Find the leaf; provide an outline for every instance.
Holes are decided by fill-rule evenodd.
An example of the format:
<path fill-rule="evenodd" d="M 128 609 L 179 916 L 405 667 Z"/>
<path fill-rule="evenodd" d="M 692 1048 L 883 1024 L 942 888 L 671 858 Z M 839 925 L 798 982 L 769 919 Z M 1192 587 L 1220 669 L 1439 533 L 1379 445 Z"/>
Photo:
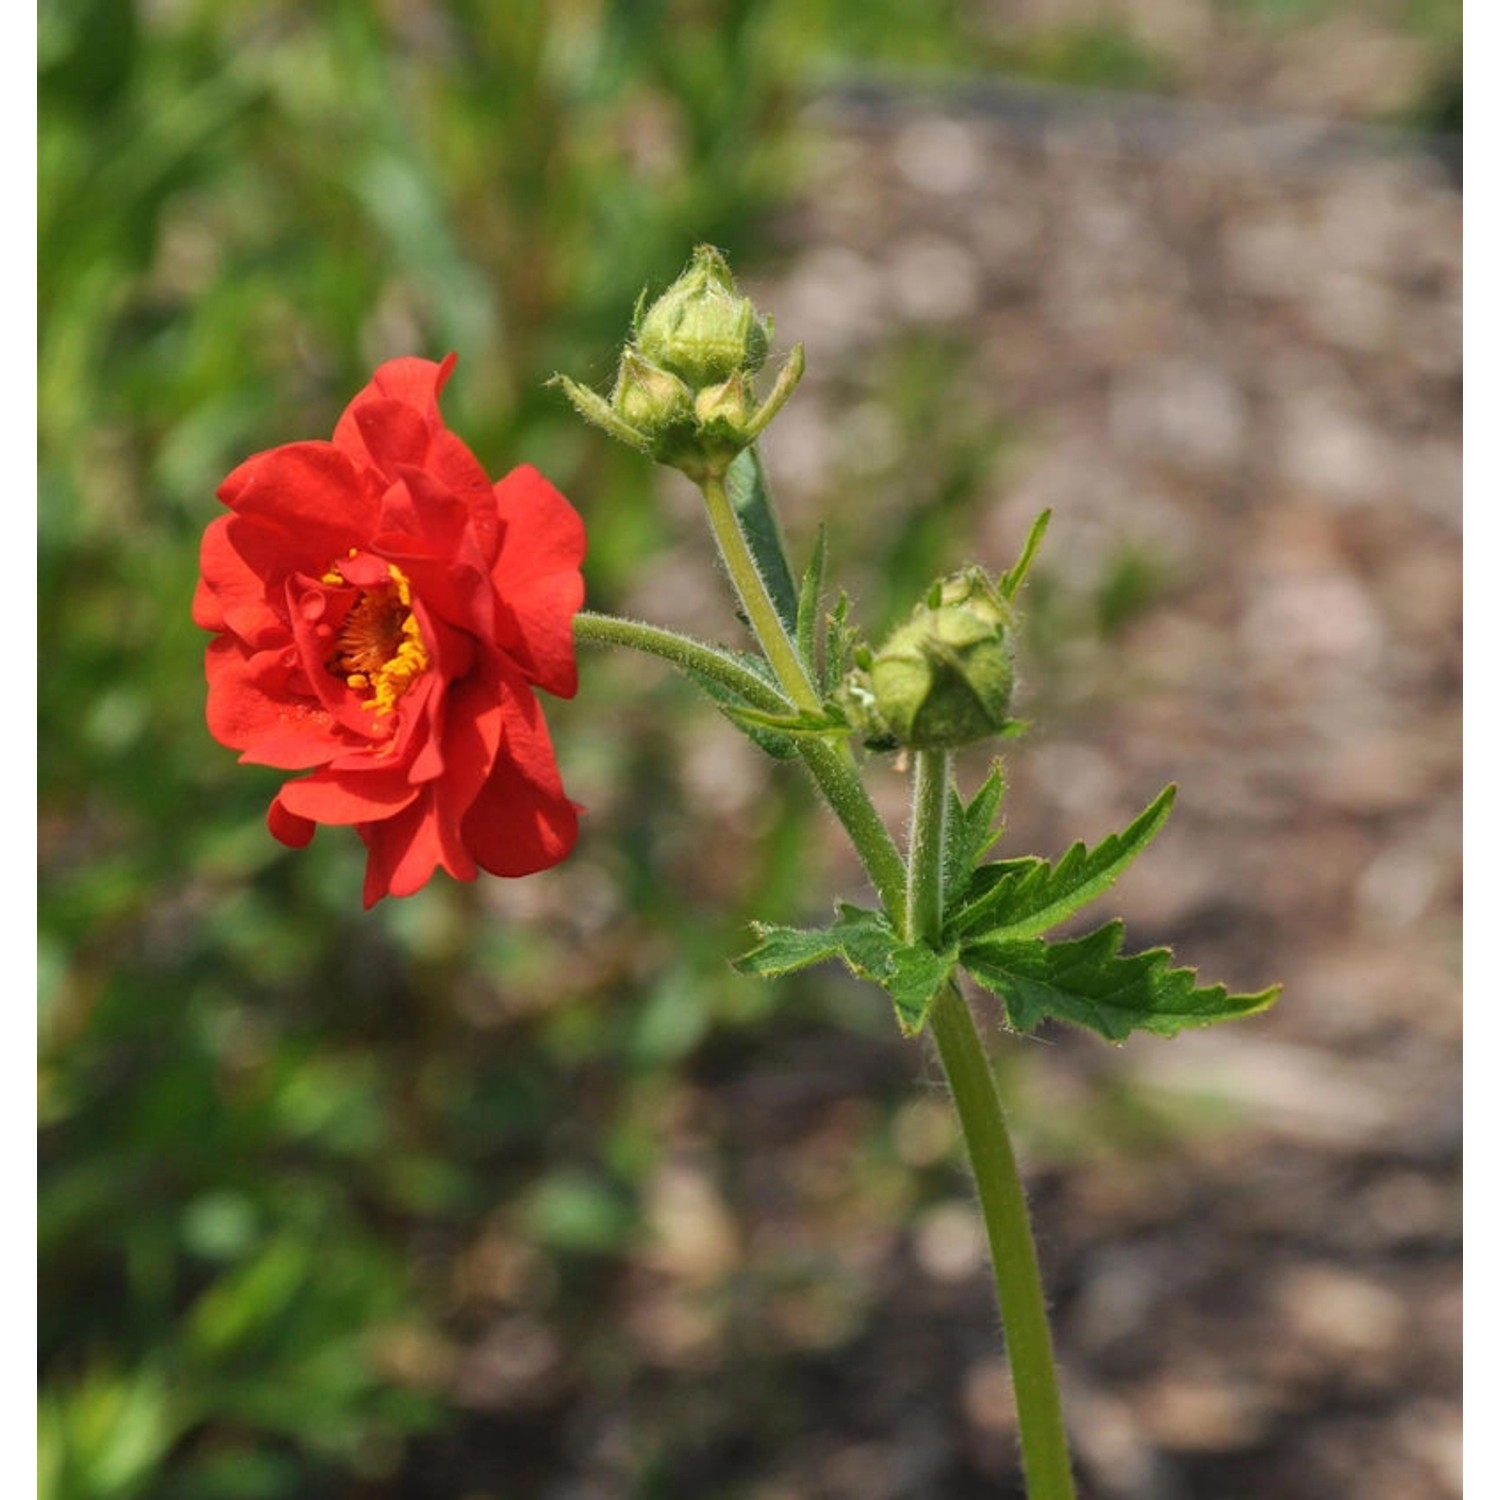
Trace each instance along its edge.
<path fill-rule="evenodd" d="M 839 903 L 837 921 L 829 928 L 803 929 L 759 922 L 750 924 L 759 941 L 755 947 L 732 963 L 737 972 L 772 979 L 835 957 L 843 959 L 856 974 L 867 978 L 873 970 L 883 969 L 887 952 L 898 942 L 886 918 L 879 912 Z"/>
<path fill-rule="evenodd" d="M 968 887 L 975 865 L 1000 837 L 1001 830 L 994 826 L 1005 788 L 1004 766 L 997 757 L 993 762 L 988 776 L 967 805 L 962 801 L 955 788 L 950 786 L 947 829 L 944 853 L 944 888 L 952 902 L 960 900 Z"/>
<path fill-rule="evenodd" d="M 879 985 L 891 995 L 900 1027 L 907 1036 L 921 1031 L 933 1002 L 952 974 L 959 958 L 956 944 L 939 953 L 925 944 L 903 942 L 881 913 L 840 903 L 836 922 L 826 929 L 804 929 L 761 923 L 751 924 L 759 942 L 732 965 L 741 973 L 772 979 L 838 957 L 857 976 Z"/>
<path fill-rule="evenodd" d="M 893 1000 L 899 1025 L 904 1035 L 913 1037 L 923 1029 L 930 1009 L 941 990 L 947 985 L 957 965 L 958 953 L 956 944 L 940 953 L 920 942 L 895 948 L 891 956 L 891 971 L 881 983 Z"/>
<path fill-rule="evenodd" d="M 795 634 L 798 610 L 797 593 L 757 450 L 753 446 L 740 452 L 730 464 L 725 476 L 726 491 L 758 570 L 769 592 L 778 615 L 789 634 Z"/>
<path fill-rule="evenodd" d="M 1051 513 L 1050 508 L 1038 515 L 1032 524 L 1021 554 L 1014 566 L 1003 575 L 998 582 L 999 591 L 1008 600 L 1013 600 L 1027 575 L 1049 525 Z"/>
<path fill-rule="evenodd" d="M 790 738 L 763 723 L 751 721 L 752 716 L 774 721 L 777 716 L 766 714 L 749 703 L 735 690 L 688 667 L 687 674 L 718 705 L 722 712 L 758 746 L 776 759 L 789 759 L 797 754 L 797 747 Z M 779 691 L 779 686 L 768 664 L 760 657 L 751 653 L 725 649 L 727 653 L 740 665 Z"/>
<path fill-rule="evenodd" d="M 810 678 L 816 680 L 818 676 L 819 616 L 826 562 L 827 544 L 826 527 L 820 524 L 809 564 L 803 579 L 798 601 L 796 628 L 797 646 Z"/>
<path fill-rule="evenodd" d="M 1268 1008 L 1280 994 L 1280 985 L 1249 996 L 1228 994 L 1222 984 L 1199 989 L 1194 970 L 1170 967 L 1171 953 L 1162 947 L 1127 956 L 1119 953 L 1124 925 L 1118 919 L 1080 939 L 1050 944 L 1040 939 L 1004 942 L 987 939 L 964 945 L 959 961 L 980 984 L 1003 998 L 1012 1026 L 1025 1032 L 1047 1017 L 1088 1028 L 1115 1042 L 1137 1029 L 1169 1037 L 1184 1029 L 1253 1014 Z"/>
<path fill-rule="evenodd" d="M 822 696 L 826 699 L 833 696 L 843 680 L 848 667 L 849 659 L 858 637 L 858 629 L 847 624 L 851 601 L 842 593 L 836 605 L 826 618 L 824 648 L 820 685 Z"/>
<path fill-rule="evenodd" d="M 754 708 L 726 704 L 722 712 L 751 735 L 758 731 L 780 736 L 799 737 L 846 737 L 853 732 L 841 714 L 834 712 L 804 712 L 793 714 L 773 714 Z"/>
<path fill-rule="evenodd" d="M 1040 859 L 1028 858 L 994 863 L 974 871 L 963 904 L 949 916 L 946 935 L 960 937 L 982 930 L 984 938 L 994 941 L 1010 941 L 1037 936 L 1060 923 L 1107 890 L 1156 834 L 1169 815 L 1177 789 L 1171 784 L 1122 832 L 1108 836 L 1091 852 L 1080 842 L 1073 845 L 1055 867 Z"/>

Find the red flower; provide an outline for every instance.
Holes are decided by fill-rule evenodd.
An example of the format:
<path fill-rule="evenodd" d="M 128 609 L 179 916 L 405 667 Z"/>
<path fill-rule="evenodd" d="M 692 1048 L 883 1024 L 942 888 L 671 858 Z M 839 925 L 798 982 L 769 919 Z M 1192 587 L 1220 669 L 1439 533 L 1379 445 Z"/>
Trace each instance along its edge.
<path fill-rule="evenodd" d="M 341 416 L 331 442 L 297 442 L 257 454 L 234 470 L 217 492 L 231 513 L 210 523 L 203 540 L 194 621 L 218 634 L 207 649 L 208 729 L 247 763 L 313 773 L 285 783 L 269 808 L 269 829 L 285 845 L 304 847 L 320 823 L 353 825 L 368 848 L 364 903 L 419 890 L 439 865 L 461 880 L 474 879 L 477 868 L 514 877 L 549 867 L 568 855 L 577 835 L 577 807 L 565 796 L 534 686 L 568 698 L 577 688 L 571 621 L 582 601 L 583 525 L 570 504 L 534 469 L 523 465 L 493 486 L 467 446 L 444 426 L 436 401 L 457 357 L 438 363 L 412 357 L 384 363 Z"/>

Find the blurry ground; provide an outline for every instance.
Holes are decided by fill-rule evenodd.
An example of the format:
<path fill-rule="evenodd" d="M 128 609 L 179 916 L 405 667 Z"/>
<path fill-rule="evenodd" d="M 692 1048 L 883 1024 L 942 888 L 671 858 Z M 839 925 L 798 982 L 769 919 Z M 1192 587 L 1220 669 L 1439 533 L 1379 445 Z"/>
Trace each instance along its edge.
<path fill-rule="evenodd" d="M 832 537 L 906 526 L 913 506 L 938 520 L 935 568 L 968 554 L 1003 565 L 1042 506 L 1055 513 L 1030 605 L 1026 712 L 1040 727 L 1011 753 L 1010 851 L 1054 851 L 1123 823 L 1169 778 L 1183 786 L 1173 824 L 1117 893 L 1133 935 L 1246 990 L 1280 978 L 1287 993 L 1270 1017 L 1168 1042 L 1139 1037 L 1119 1052 L 1070 1033 L 1000 1046 L 1010 1063 L 1087 1495 L 1125 1500 L 1439 1498 L 1459 1494 L 1459 194 L 1435 159 L 1370 140 L 1198 112 L 1095 110 L 1005 96 L 967 112 L 882 103 L 826 108 L 813 181 L 782 233 L 787 265 L 759 299 L 812 350 L 810 378 L 767 445 L 797 543 L 820 496 L 837 495 Z M 989 1494 L 1014 1469 L 1012 1416 L 979 1234 L 960 1173 L 920 1203 L 899 1170 L 948 1160 L 953 1142 L 931 1072 L 888 1028 L 865 1039 L 788 1035 L 763 1060 L 710 1063 L 666 1127 L 677 1143 L 648 1193 L 658 1248 L 624 1275 L 617 1309 L 643 1363 L 609 1411 L 552 1407 L 514 1366 L 517 1328 L 493 1327 L 466 1366 L 476 1406 L 553 1414 L 569 1497 L 620 1494 L 636 1421 L 680 1433 L 663 1493 L 895 1500 Z M 891 397 L 891 318 L 905 359 L 940 389 L 932 430 L 975 434 L 984 499 L 972 536 L 943 530 L 944 492 Z M 631 603 L 658 618 L 728 635 L 695 532 L 647 575 Z M 731 783 L 753 803 L 760 773 L 730 730 L 709 724 L 691 797 L 711 817 Z M 888 1176 L 869 1163 L 876 1091 L 911 1093 L 890 1122 Z M 786 1443 L 774 1457 L 735 1438 L 783 1424 Z M 846 889 L 856 877 L 829 832 L 829 859 Z M 882 785 L 897 818 L 906 789 L 893 772 Z M 867 578 L 861 605 L 880 607 L 882 583 Z M 453 1493 L 435 1476 L 409 1493 Z"/>

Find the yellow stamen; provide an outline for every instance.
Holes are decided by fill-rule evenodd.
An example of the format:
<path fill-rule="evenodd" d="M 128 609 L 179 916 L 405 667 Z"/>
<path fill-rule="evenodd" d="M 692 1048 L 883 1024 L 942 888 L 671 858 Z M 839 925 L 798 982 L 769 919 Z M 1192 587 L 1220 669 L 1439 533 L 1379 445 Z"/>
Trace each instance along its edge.
<path fill-rule="evenodd" d="M 382 716 L 391 713 L 399 699 L 430 664 L 420 626 L 412 609 L 409 579 L 394 565 L 389 565 L 389 581 L 363 591 L 344 620 L 329 669 L 357 691 L 371 690 L 371 695 L 360 702 L 362 707 Z M 345 582 L 339 574 L 325 575 L 324 581 Z"/>

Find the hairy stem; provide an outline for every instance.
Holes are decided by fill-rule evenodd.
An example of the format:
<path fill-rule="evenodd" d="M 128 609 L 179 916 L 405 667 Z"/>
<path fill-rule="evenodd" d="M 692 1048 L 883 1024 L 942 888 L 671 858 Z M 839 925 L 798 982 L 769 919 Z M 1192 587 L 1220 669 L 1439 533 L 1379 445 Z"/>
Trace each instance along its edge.
<path fill-rule="evenodd" d="M 744 536 L 732 506 L 722 477 L 710 475 L 701 482 L 711 528 L 735 589 L 753 631 L 787 695 L 797 707 L 813 714 L 822 711 L 821 699 L 782 622 Z"/>
<path fill-rule="evenodd" d="M 1021 1177 L 992 1072 L 967 1004 L 955 985 L 949 984 L 935 1002 L 928 1018 L 951 1088 L 978 1189 L 990 1250 L 1015 1395 L 1029 1500 L 1074 1500 L 1075 1493 L 1043 1287 Z"/>
<path fill-rule="evenodd" d="M 1023 1186 L 993 1074 L 967 1004 L 955 984 L 947 984 L 934 1003 L 928 1018 L 950 1086 L 980 1197 L 1016 1398 L 1022 1453 L 1030 1500 L 1073 1500 L 1074 1489 L 1043 1288 Z M 908 938 L 935 944 L 940 941 L 943 915 L 942 877 L 950 756 L 946 750 L 917 751 L 905 915 Z"/>
<path fill-rule="evenodd" d="M 799 709 L 815 714 L 822 713 L 822 700 L 787 630 L 751 550 L 722 479 L 710 476 L 701 482 L 710 524 L 742 608 L 785 693 Z M 895 914 L 900 911 L 905 885 L 905 868 L 898 849 L 870 799 L 847 743 L 834 744 L 803 736 L 797 740 L 799 753 L 813 778 L 858 851 L 885 907 Z M 755 472 L 770 510 L 770 499 L 763 474 Z"/>
<path fill-rule="evenodd" d="M 921 940 L 935 947 L 940 943 L 943 915 L 943 874 L 947 800 L 951 753 L 945 750 L 924 750 L 916 752 L 913 782 L 913 803 L 907 883 L 904 907 L 906 936 L 912 940 Z"/>
<path fill-rule="evenodd" d="M 1030 1500 L 1074 1500 L 1075 1493 L 1040 1272 L 1020 1175 L 994 1079 L 969 1008 L 955 985 L 947 985 L 933 1004 L 929 1021 L 952 1091 L 981 1202 L 1016 1396 L 1022 1453 Z M 808 737 L 797 740 L 801 757 L 851 839 L 890 917 L 913 940 L 940 941 L 943 916 L 943 870 L 950 757 L 947 751 L 917 752 L 909 858 L 905 863 L 871 801 L 847 746 Z M 729 688 L 765 712 L 780 713 L 794 706 L 817 713 L 822 703 L 757 570 L 720 481 L 708 481 L 704 489 L 715 534 L 749 620 L 792 704 L 725 652 L 660 627 L 591 613 L 577 615 L 574 634 L 580 642 L 624 645 L 653 654 Z"/>
<path fill-rule="evenodd" d="M 574 636 L 579 643 L 623 645 L 659 657 L 686 671 L 701 675 L 739 694 L 754 707 L 768 713 L 787 713 L 792 707 L 775 689 L 724 651 L 674 631 L 623 618 L 587 611 L 575 615 Z"/>
<path fill-rule="evenodd" d="M 905 866 L 894 840 L 871 800 L 846 747 L 807 738 L 799 742 L 798 749 L 812 777 L 847 832 L 887 912 L 895 919 L 902 909 L 906 880 Z"/>

